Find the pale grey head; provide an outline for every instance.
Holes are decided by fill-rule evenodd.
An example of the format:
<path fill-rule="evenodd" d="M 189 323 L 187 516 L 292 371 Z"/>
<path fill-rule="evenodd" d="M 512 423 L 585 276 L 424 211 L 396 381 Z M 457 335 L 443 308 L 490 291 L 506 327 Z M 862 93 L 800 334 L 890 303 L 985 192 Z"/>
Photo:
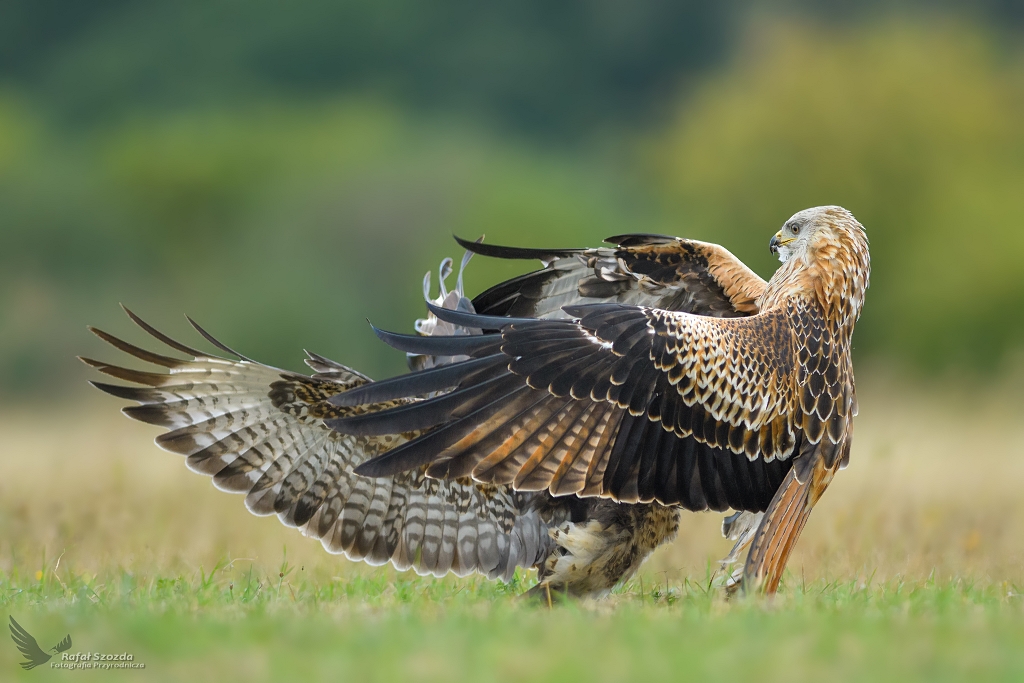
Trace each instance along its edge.
<path fill-rule="evenodd" d="M 794 214 L 772 238 L 770 242 L 770 250 L 777 255 L 781 263 L 786 263 L 794 257 L 806 254 L 815 237 L 824 231 L 831 232 L 848 224 L 855 225 L 863 231 L 850 212 L 840 206 L 822 206 L 805 209 Z"/>

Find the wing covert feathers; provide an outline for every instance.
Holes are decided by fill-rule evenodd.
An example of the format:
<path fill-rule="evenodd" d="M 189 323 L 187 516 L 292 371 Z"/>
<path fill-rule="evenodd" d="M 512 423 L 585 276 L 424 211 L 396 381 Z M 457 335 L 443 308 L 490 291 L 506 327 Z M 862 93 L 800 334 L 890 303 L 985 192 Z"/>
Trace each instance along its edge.
<path fill-rule="evenodd" d="M 618 246 L 612 248 L 545 250 L 520 249 L 460 241 L 468 250 L 488 256 L 518 259 L 537 258 L 546 268 L 496 285 L 473 299 L 474 309 L 481 314 L 544 318 L 565 316 L 562 307 L 587 303 L 612 302 L 720 317 L 750 316 L 758 311 L 757 301 L 765 289 L 766 283 L 728 251 L 718 245 L 657 235 L 625 235 L 606 239 Z"/>
<path fill-rule="evenodd" d="M 426 430 L 425 434 L 358 466 L 357 474 L 382 477 L 429 463 L 428 476 L 463 477 L 525 491 L 546 491 L 552 495 L 606 496 L 624 502 L 656 502 L 698 510 L 730 508 L 763 511 L 787 470 L 796 441 L 789 411 L 794 401 L 792 364 L 771 349 L 786 348 L 787 333 L 783 316 L 766 315 L 735 319 L 721 319 L 615 304 L 566 306 L 570 319 L 516 319 L 502 326 L 499 346 L 491 355 L 453 365 L 468 367 L 464 376 L 440 397 L 329 422 L 337 430 L 359 434 Z M 386 382 L 389 397 L 417 395 L 423 388 L 421 372 Z M 456 324 L 473 325 L 473 314 L 437 312 Z M 486 375 L 474 373 L 476 367 L 488 368 Z M 710 358 L 700 352 L 715 349 Z"/>

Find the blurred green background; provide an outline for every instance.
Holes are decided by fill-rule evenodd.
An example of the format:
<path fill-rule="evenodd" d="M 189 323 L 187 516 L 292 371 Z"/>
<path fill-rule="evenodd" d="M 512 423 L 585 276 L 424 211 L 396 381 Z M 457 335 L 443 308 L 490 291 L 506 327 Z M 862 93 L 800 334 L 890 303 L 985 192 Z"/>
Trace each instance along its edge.
<path fill-rule="evenodd" d="M 656 0 L 487 3 L 447 0 L 144 3 L 133 0 L 8 0 L 0 5 L 0 400 L 65 398 L 84 392 L 85 371 L 72 357 L 98 349 L 83 328 L 88 322 L 121 333 L 130 328 L 115 304 L 122 301 L 159 326 L 183 335 L 185 311 L 242 352 L 278 366 L 298 368 L 303 346 L 379 376 L 401 371 L 403 358 L 375 341 L 363 319 L 404 331 L 421 311 L 420 278 L 444 256 L 459 256 L 450 234 L 532 246 L 583 246 L 622 232 L 663 232 L 721 242 L 766 277 L 774 270 L 767 240 L 789 215 L 810 205 L 843 204 L 867 226 L 875 266 L 866 311 L 855 339 L 859 358 L 927 376 L 963 371 L 983 378 L 1018 362 L 1024 322 L 1024 9 L 1018 0 L 862 3 Z M 470 266 L 469 285 L 474 292 L 514 270 L 479 259 Z"/>

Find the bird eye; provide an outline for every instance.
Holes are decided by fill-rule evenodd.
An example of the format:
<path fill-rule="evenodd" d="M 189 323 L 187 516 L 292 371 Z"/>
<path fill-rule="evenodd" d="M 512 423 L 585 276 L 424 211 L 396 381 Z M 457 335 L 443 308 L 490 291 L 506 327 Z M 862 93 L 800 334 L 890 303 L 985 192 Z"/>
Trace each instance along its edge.
<path fill-rule="evenodd" d="M 800 226 L 797 224 L 791 224 L 789 227 L 793 235 L 798 235 L 800 231 Z"/>

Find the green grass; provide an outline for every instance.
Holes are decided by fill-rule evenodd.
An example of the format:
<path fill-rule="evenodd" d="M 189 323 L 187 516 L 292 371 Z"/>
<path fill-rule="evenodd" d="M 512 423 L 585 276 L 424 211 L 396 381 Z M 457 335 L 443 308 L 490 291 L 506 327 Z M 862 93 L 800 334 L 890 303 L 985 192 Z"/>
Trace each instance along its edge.
<path fill-rule="evenodd" d="M 70 652 L 129 652 L 147 668 L 129 672 L 19 670 L 14 645 L 0 646 L 0 677 L 46 680 L 72 675 L 93 679 L 202 680 L 419 680 L 460 681 L 793 680 L 891 681 L 1020 680 L 1024 677 L 1024 601 L 1017 586 L 965 582 L 801 583 L 793 577 L 776 600 L 746 599 L 727 601 L 704 581 L 655 586 L 633 582 L 603 601 L 536 604 L 520 598 L 522 578 L 507 586 L 474 578 L 434 580 L 380 571 L 365 577 L 335 578 L 304 575 L 305 569 L 284 564 L 276 573 L 237 563 L 188 576 L 151 576 L 116 570 L 100 577 L 48 571 L 25 577 L 15 572 L 0 576 L 3 613 L 11 614 L 46 646 L 70 632 L 75 642 Z"/>
<path fill-rule="evenodd" d="M 158 432 L 124 419 L 105 402 L 92 409 L 42 406 L 0 411 L 0 622 L 14 617 L 47 648 L 71 633 L 74 652 L 130 653 L 147 668 L 134 671 L 21 671 L 20 656 L 7 635 L 0 636 L 0 680 L 58 680 L 435 681 L 572 680 L 659 683 L 678 680 L 745 681 L 1024 681 L 1024 497 L 1024 406 L 1019 391 L 958 392 L 955 386 L 914 388 L 878 374 L 860 373 L 861 407 L 854 456 L 819 503 L 794 553 L 778 599 L 726 601 L 710 584 L 708 568 L 731 547 L 720 535 L 720 514 L 686 514 L 677 541 L 655 552 L 639 577 L 603 601 L 538 606 L 518 598 L 533 580 L 527 573 L 509 587 L 474 577 L 436 580 L 346 561 L 271 519 L 250 516 L 238 496 L 225 495 L 185 468 L 180 457 L 157 450 L 150 441 Z"/>

